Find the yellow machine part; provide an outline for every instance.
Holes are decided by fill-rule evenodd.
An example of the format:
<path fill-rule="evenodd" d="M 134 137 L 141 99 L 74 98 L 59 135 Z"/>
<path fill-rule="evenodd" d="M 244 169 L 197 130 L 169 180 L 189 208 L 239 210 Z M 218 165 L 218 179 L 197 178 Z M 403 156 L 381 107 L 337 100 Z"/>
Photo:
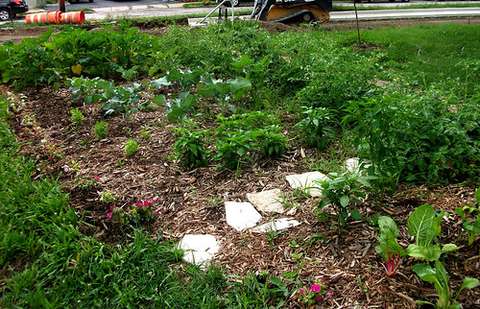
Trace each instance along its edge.
<path fill-rule="evenodd" d="M 268 13 L 267 17 L 267 21 L 275 21 L 292 15 L 298 12 L 305 10 L 310 11 L 318 22 L 323 23 L 328 22 L 330 18 L 329 12 L 323 9 L 316 5 L 308 4 L 300 4 L 296 5 L 292 4 L 294 5 L 282 6 L 276 5 L 272 5 Z"/>

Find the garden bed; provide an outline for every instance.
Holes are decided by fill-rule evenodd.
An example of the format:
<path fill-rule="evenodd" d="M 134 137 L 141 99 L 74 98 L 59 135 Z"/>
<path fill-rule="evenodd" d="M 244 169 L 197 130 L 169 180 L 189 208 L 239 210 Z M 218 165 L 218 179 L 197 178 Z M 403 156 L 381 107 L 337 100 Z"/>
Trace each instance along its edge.
<path fill-rule="evenodd" d="M 480 266 L 478 240 L 468 245 L 460 217 L 454 214 L 456 208 L 475 204 L 475 179 L 468 176 L 468 166 L 459 165 L 451 180 L 438 184 L 452 167 L 439 161 L 437 169 L 422 169 L 412 161 L 407 162 L 412 168 L 398 171 L 401 181 L 389 189 L 391 179 L 386 179 L 384 190 L 373 190 L 355 206 L 361 214 L 361 220 L 350 219 L 340 234 L 332 207 L 318 217 L 319 199 L 290 188 L 285 179 L 287 175 L 317 170 L 326 174 L 344 171 L 344 161 L 358 152 L 350 143 L 354 143 L 352 126 L 362 126 L 361 119 L 340 124 L 346 106 L 353 106 L 352 101 L 383 98 L 395 101 L 397 93 L 382 94 L 386 85 L 398 83 L 425 97 L 436 73 L 430 71 L 439 45 L 430 46 L 431 39 L 441 32 L 448 41 L 459 31 L 466 37 L 479 32 L 478 26 L 453 26 L 414 28 L 417 36 L 403 37 L 409 28 L 367 33 L 368 49 L 356 49 L 351 45 L 355 34 L 308 31 L 272 34 L 244 24 L 238 29 L 219 26 L 193 33 L 177 29 L 167 32 L 160 43 L 152 36 L 131 34 L 111 40 L 140 40 L 143 45 L 126 56 L 122 53 L 109 55 L 106 60 L 125 67 L 112 75 L 99 65 L 89 71 L 89 64 L 84 62 L 80 68 L 91 77 L 99 76 L 113 81 L 116 87 L 129 87 L 135 81 L 141 84 L 134 112 L 105 114 L 104 106 L 110 98 L 90 104 L 84 102 L 98 94 L 89 89 L 66 85 L 53 74 L 48 79 L 26 80 L 20 75 L 8 75 L 22 90 L 3 85 L 1 91 L 11 101 L 13 114 L 9 122 L 21 146 L 20 153 L 37 161 L 33 179 L 57 178 L 63 191 L 68 193 L 70 204 L 79 218 L 79 231 L 109 245 L 125 245 L 131 241 L 133 232 L 128 223 L 115 221 L 111 213 L 120 208 L 129 216 L 133 205 L 148 202 L 153 217 L 138 226 L 154 239 L 162 238 L 176 242 L 185 234 L 212 234 L 219 240 L 221 249 L 213 261 L 232 279 L 254 273 L 261 283 L 263 272 L 282 278 L 289 290 L 284 297 L 288 307 L 303 306 L 298 287 L 314 282 L 321 282 L 329 293 L 321 305 L 335 307 L 358 305 L 372 307 L 396 306 L 413 307 L 418 299 L 434 301 L 435 290 L 416 276 L 411 267 L 419 261 L 405 256 L 395 277 L 386 277 L 382 259 L 375 250 L 378 236 L 377 220 L 380 215 L 389 215 L 400 227 L 399 244 L 406 248 L 411 241 L 406 226 L 408 217 L 419 205 L 428 204 L 447 213 L 442 220 L 442 233 L 438 240 L 441 244 L 456 243 L 459 250 L 442 258 L 449 275 L 451 288 L 456 291 L 465 276 L 478 277 Z M 246 161 L 241 155 L 236 169 L 226 168 L 220 152 L 224 123 L 216 117 L 219 113 L 228 117 L 252 111 L 263 111 L 278 117 L 287 146 L 281 154 L 272 157 L 254 155 Z M 224 201 L 244 201 L 246 193 L 279 188 L 285 194 L 282 203 L 301 224 L 284 232 L 261 234 L 234 231 L 225 221 Z M 322 150 L 306 144 L 297 126 L 302 112 L 298 104 L 322 104 L 336 110 L 332 129 L 337 134 Z M 209 153 L 207 164 L 186 167 L 176 147 L 182 127 L 194 132 L 208 131 L 204 141 Z M 327 61 L 316 63 L 329 67 L 325 72 L 304 71 L 310 52 L 309 34 L 324 40 Z M 173 64 L 183 70 L 190 60 L 192 67 L 205 66 L 218 76 L 226 75 L 220 83 L 202 77 L 191 84 L 187 72 L 174 81 L 171 72 Z M 247 37 L 257 30 L 256 39 L 247 43 L 235 38 L 233 47 L 222 49 L 223 43 L 212 43 L 218 30 L 228 40 L 230 31 Z M 242 48 L 252 57 L 265 56 L 252 63 L 245 58 L 241 68 L 234 68 L 241 77 L 229 75 L 230 61 L 218 62 L 226 56 L 237 62 Z M 458 300 L 465 306 L 479 305 L 480 289 L 464 290 Z M 56 71 L 74 75 L 78 59 L 85 55 L 68 55 L 73 63 L 60 63 Z M 467 76 L 463 102 L 479 93 L 471 74 Z M 187 99 L 176 100 L 186 89 L 197 97 L 195 111 L 183 107 Z M 173 101 L 178 103 L 187 116 L 185 124 L 172 116 Z M 409 52 L 416 53 L 415 44 L 420 44 L 427 55 L 410 62 Z M 143 73 L 159 62 L 162 66 L 154 79 Z M 95 127 L 101 120 L 109 124 L 106 134 L 100 137 Z M 145 110 L 139 107 L 159 97 L 167 101 Z M 131 155 L 126 152 L 125 144 L 132 139 L 140 146 Z M 453 80 L 459 71 L 444 66 L 441 73 Z M 474 58 L 480 47 L 473 42 L 466 50 L 467 56 Z M 385 66 L 389 72 L 372 73 L 367 63 L 373 63 L 377 66 Z M 273 75 L 262 75 L 262 69 L 253 67 L 267 58 L 271 64 L 263 68 Z M 455 58 L 458 52 L 454 41 L 445 56 Z M 160 57 L 145 68 L 139 66 L 149 57 Z M 424 78 L 422 87 L 403 79 Z M 200 51 L 206 41 L 216 54 Z M 136 68 L 136 78 L 126 78 L 129 68 Z M 262 130 L 275 136 L 277 128 L 273 125 Z M 74 121 L 72 109 L 77 109 L 83 116 Z M 204 38 L 199 42 L 189 41 L 196 33 Z M 244 155 L 255 153 L 257 145 L 252 145 Z M 281 216 L 266 214 L 262 222 Z M 334 49 L 344 56 L 351 55 L 352 59 L 338 58 Z M 314 84 L 321 77 L 328 87 Z M 42 84 L 44 80 L 55 82 L 57 87 Z M 196 128 L 189 127 L 188 119 L 196 122 Z M 368 74 L 364 81 L 355 77 Z M 356 67 L 365 71 L 351 73 Z M 79 99 L 74 93 L 83 89 Z M 413 100 L 402 93 L 404 101 Z M 83 38 L 76 36 L 78 47 Z M 52 65 L 48 59 L 42 65 Z M 32 87 L 35 82 L 42 87 Z"/>

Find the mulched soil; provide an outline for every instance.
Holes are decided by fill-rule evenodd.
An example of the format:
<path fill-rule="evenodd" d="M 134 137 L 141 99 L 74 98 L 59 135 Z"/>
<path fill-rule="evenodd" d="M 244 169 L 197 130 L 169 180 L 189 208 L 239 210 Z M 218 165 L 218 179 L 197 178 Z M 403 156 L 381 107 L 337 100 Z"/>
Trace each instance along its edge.
<path fill-rule="evenodd" d="M 110 129 L 108 138 L 97 142 L 90 129 L 99 116 L 96 107 L 81 107 L 88 119 L 79 129 L 70 125 L 68 110 L 74 105 L 67 89 L 31 89 L 21 94 L 14 94 L 4 87 L 0 91 L 15 102 L 12 126 L 21 144 L 22 153 L 36 159 L 38 168 L 34 178 L 57 176 L 65 191 L 69 192 L 71 205 L 86 222 L 81 228 L 83 232 L 110 243 L 120 242 L 126 237 L 106 217 L 110 206 L 99 201 L 99 192 L 109 190 L 119 198 L 114 207 L 125 208 L 139 200 L 159 198 L 154 207 L 155 221 L 150 227 L 153 237 L 161 236 L 176 240 L 188 233 L 207 233 L 215 235 L 221 243 L 221 250 L 215 261 L 230 274 L 242 275 L 251 272 L 267 271 L 273 274 L 298 273 L 300 278 L 308 282 L 318 279 L 325 283 L 335 293 L 324 307 L 413 308 L 417 299 L 433 300 L 435 292 L 431 286 L 421 283 L 411 270 L 414 260 L 404 258 L 398 274 L 393 279 L 385 276 L 381 258 L 375 253 L 376 229 L 369 223 L 374 214 L 387 214 L 393 216 L 401 228 L 401 244 L 409 243 L 404 223 L 411 210 L 424 203 L 429 203 L 440 209 L 452 211 L 457 207 L 473 201 L 474 188 L 454 185 L 433 188 L 423 187 L 402 187 L 394 194 L 368 199 L 360 208 L 365 221 L 351 223 L 339 237 L 331 219 L 320 223 L 313 212 L 318 200 L 311 198 L 298 198 L 293 194 L 285 180 L 285 175 L 308 171 L 301 151 L 293 149 L 280 159 L 247 169 L 238 174 L 219 170 L 213 166 L 185 171 L 172 158 L 172 148 L 174 141 L 173 126 L 167 122 L 163 111 L 139 112 L 129 118 L 115 117 L 108 120 Z M 245 194 L 279 187 L 297 207 L 293 216 L 303 224 L 278 235 L 270 236 L 248 232 L 238 233 L 226 224 L 223 201 L 246 201 Z M 452 215 L 443 223 L 442 242 L 453 242 L 461 246 L 459 252 L 448 258 L 446 264 L 454 288 L 458 287 L 465 275 L 480 276 L 480 243 L 467 247 L 458 217 Z M 141 143 L 140 151 L 132 158 L 125 158 L 121 145 L 131 136 Z M 466 308 L 480 307 L 480 289 L 462 293 L 461 300 Z M 78 182 L 83 179 L 96 179 L 96 186 L 86 189 L 79 188 Z M 139 134 L 146 127 L 152 136 L 145 140 Z M 300 306 L 293 296 L 289 303 L 290 307 Z M 279 216 L 264 216 L 264 221 Z M 307 157 L 313 153 L 306 151 Z"/>

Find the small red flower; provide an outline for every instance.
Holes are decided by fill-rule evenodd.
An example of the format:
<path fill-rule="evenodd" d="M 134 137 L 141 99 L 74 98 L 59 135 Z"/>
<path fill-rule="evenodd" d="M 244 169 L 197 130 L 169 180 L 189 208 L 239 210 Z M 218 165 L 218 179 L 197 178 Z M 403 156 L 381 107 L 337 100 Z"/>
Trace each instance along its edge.
<path fill-rule="evenodd" d="M 159 199 L 160 198 L 156 197 L 152 199 L 142 200 L 135 202 L 133 205 L 138 208 L 146 208 L 150 207 L 154 204 L 158 202 Z"/>
<path fill-rule="evenodd" d="M 92 177 L 95 181 L 100 182 L 101 180 L 100 176 L 94 176 Z"/>
<path fill-rule="evenodd" d="M 321 286 L 318 284 L 315 283 L 310 286 L 310 291 L 314 293 L 319 293 L 321 290 Z"/>
<path fill-rule="evenodd" d="M 320 303 L 324 302 L 325 299 L 324 298 L 322 295 L 319 295 L 315 297 L 315 301 L 316 303 Z"/>

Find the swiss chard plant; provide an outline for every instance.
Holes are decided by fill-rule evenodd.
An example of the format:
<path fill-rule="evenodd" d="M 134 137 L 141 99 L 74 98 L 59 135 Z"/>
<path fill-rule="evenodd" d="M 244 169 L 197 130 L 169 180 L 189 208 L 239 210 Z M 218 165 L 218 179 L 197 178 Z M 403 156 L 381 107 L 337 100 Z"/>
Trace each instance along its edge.
<path fill-rule="evenodd" d="M 427 264 L 417 264 L 413 266 L 413 270 L 419 278 L 433 285 L 437 293 L 438 298 L 435 307 L 439 309 L 458 309 L 462 308 L 460 304 L 457 301 L 459 294 L 465 289 L 472 289 L 478 287 L 480 283 L 478 279 L 470 277 L 465 277 L 462 284 L 456 293 L 452 293 L 449 283 L 449 276 L 443 264 L 438 259 L 433 267 Z M 424 301 L 418 301 L 419 304 L 428 304 L 433 305 L 432 303 Z"/>
<path fill-rule="evenodd" d="M 404 249 L 400 246 L 397 240 L 399 234 L 399 230 L 394 220 L 387 216 L 380 216 L 378 219 L 379 233 L 378 240 L 378 244 L 376 248 L 377 253 L 381 255 L 385 262 L 384 266 L 387 276 L 391 277 L 395 275 L 401 263 L 401 258 L 405 253 Z"/>
<path fill-rule="evenodd" d="M 408 245 L 407 252 L 408 255 L 417 259 L 428 261 L 434 261 L 439 260 L 441 254 L 451 252 L 456 250 L 459 248 L 454 244 L 446 244 L 442 245 L 438 244 L 437 239 L 441 232 L 441 221 L 443 216 L 443 212 L 437 213 L 432 206 L 426 204 L 416 208 L 409 216 L 407 224 L 407 228 L 410 235 L 414 237 L 416 243 Z"/>

